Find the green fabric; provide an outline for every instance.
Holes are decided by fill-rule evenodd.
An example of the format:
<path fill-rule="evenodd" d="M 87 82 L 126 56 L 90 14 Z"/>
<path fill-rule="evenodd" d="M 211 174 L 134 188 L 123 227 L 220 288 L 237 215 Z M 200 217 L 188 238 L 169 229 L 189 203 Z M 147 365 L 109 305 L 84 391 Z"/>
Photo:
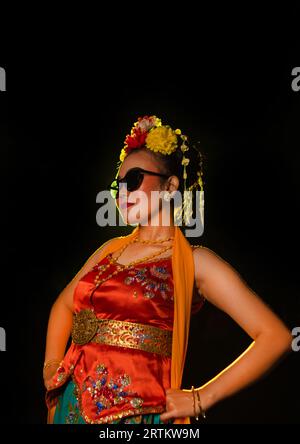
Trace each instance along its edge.
<path fill-rule="evenodd" d="M 86 424 L 86 423 L 80 414 L 78 402 L 75 395 L 76 389 L 74 382 L 70 380 L 65 387 L 65 388 L 61 395 L 59 396 L 57 406 L 56 406 L 53 424 Z M 165 424 L 160 419 L 160 414 L 152 413 L 154 414 L 145 414 L 125 417 L 115 421 L 111 421 L 110 424 Z M 168 423 L 173 423 L 173 420 L 169 420 Z"/>

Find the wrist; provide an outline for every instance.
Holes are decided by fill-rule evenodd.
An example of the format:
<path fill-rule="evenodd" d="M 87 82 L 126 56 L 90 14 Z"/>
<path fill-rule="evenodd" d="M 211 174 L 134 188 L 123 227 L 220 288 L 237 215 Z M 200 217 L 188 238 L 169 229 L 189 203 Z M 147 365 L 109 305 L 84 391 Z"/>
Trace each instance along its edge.
<path fill-rule="evenodd" d="M 205 387 L 199 387 L 195 388 L 195 395 L 197 399 L 197 397 L 196 395 L 198 391 L 201 401 L 201 406 L 202 408 L 205 412 L 211 408 L 216 402 L 215 396 L 214 395 L 210 388 L 207 386 L 203 386 Z"/>
<path fill-rule="evenodd" d="M 55 365 L 59 365 L 61 361 L 58 359 L 48 359 L 50 360 L 45 361 L 43 365 L 43 370 L 47 369 L 47 368 L 52 366 Z"/>
<path fill-rule="evenodd" d="M 60 365 L 60 361 L 56 359 L 52 359 L 50 360 L 45 362 L 43 368 L 43 375 L 44 381 L 46 381 L 52 378 Z"/>
<path fill-rule="evenodd" d="M 192 384 L 191 388 L 191 392 L 193 405 L 193 416 L 195 417 L 196 421 L 199 421 L 199 417 L 201 417 L 204 419 L 206 419 L 206 414 L 203 408 L 201 403 L 201 399 L 199 390 L 196 390 Z"/>
<path fill-rule="evenodd" d="M 199 387 L 198 389 L 197 389 L 192 386 L 193 403 L 194 411 L 194 416 L 197 421 L 199 420 L 199 417 L 206 419 L 206 411 L 203 406 L 202 396 L 201 396 Z"/>
<path fill-rule="evenodd" d="M 206 408 L 204 408 L 203 398 L 203 394 L 200 389 L 196 389 L 195 391 L 197 403 L 199 411 L 198 412 L 198 416 L 200 416 L 204 419 L 206 419 Z"/>

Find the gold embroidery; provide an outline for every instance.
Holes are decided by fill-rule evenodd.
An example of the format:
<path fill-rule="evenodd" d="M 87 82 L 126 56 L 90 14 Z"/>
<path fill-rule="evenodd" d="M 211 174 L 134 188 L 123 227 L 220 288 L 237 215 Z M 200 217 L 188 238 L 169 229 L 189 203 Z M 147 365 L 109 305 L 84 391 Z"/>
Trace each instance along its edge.
<path fill-rule="evenodd" d="M 149 352 L 156 353 L 166 356 L 171 356 L 172 348 L 172 331 L 162 329 L 148 325 L 128 322 L 108 319 L 99 319 L 99 325 L 97 334 L 92 340 L 92 342 L 102 343 L 117 346 L 137 349 Z"/>
<path fill-rule="evenodd" d="M 159 328 L 149 325 L 123 321 L 110 319 L 98 319 L 92 310 L 83 310 L 74 316 L 72 332 L 72 338 L 74 343 L 82 345 L 89 342 L 103 343 L 110 345 L 137 349 L 149 352 L 156 353 L 166 356 L 171 356 L 172 346 L 172 331 Z"/>
<path fill-rule="evenodd" d="M 73 342 L 77 344 L 82 345 L 89 342 L 95 335 L 97 331 L 98 327 L 98 320 L 95 314 L 92 310 L 87 309 L 81 311 L 74 315 L 72 330 L 72 336 Z"/>

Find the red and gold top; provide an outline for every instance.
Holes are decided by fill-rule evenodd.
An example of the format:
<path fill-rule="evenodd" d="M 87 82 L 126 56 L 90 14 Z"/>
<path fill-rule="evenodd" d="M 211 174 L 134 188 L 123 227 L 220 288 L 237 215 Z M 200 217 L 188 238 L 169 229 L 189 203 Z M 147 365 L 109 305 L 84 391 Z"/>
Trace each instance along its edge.
<path fill-rule="evenodd" d="M 163 258 L 137 264 L 127 269 L 112 260 L 109 254 L 79 281 L 74 292 L 74 311 L 78 330 L 73 330 L 73 341 L 58 369 L 47 388 L 46 399 L 48 408 L 55 405 L 65 383 L 72 378 L 76 386 L 77 395 L 82 416 L 87 423 L 107 423 L 120 418 L 137 414 L 165 412 L 166 389 L 170 388 L 171 356 L 173 321 L 174 315 L 173 282 L 171 258 Z M 95 289 L 95 279 L 100 270 L 103 279 L 115 271 L 117 272 Z M 202 299 L 192 306 L 192 315 L 202 307 Z M 84 332 L 82 342 L 80 332 Z M 87 334 L 90 338 L 83 338 Z"/>

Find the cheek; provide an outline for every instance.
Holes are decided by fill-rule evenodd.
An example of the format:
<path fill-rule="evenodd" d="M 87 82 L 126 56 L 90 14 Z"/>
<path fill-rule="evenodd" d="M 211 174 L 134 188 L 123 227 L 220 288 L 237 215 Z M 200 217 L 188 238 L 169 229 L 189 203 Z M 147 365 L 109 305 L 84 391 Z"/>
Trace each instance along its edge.
<path fill-rule="evenodd" d="M 139 189 L 149 195 L 150 198 L 151 192 L 151 191 L 155 191 L 160 190 L 160 181 L 158 177 L 152 176 L 148 175 L 150 176 L 145 176 L 143 181 Z"/>
<path fill-rule="evenodd" d="M 140 200 L 140 207 L 142 215 L 153 213 L 151 212 L 156 212 L 159 207 L 159 200 L 156 195 L 156 193 L 151 193 L 155 191 L 157 192 L 161 190 L 160 184 L 160 180 L 158 177 L 150 176 L 146 176 L 143 182 L 138 191 L 143 193 L 146 198 Z"/>
<path fill-rule="evenodd" d="M 160 186 L 160 181 L 158 177 L 148 176 L 144 178 L 143 182 L 138 190 L 131 192 L 128 197 L 129 202 L 136 203 L 128 211 L 128 218 L 131 222 L 135 219 L 135 214 L 138 218 L 139 216 L 142 221 L 146 221 L 148 216 L 152 213 L 152 214 L 156 214 L 160 206 L 158 196 L 155 194 L 152 195 L 152 192 L 158 192 L 161 190 Z"/>
<path fill-rule="evenodd" d="M 140 185 L 139 191 L 144 192 L 147 198 L 147 199 L 142 200 L 141 203 L 141 210 L 143 214 L 148 213 L 148 214 L 157 209 L 157 203 L 154 195 L 151 198 L 151 192 L 160 190 L 160 182 L 159 178 L 152 176 L 145 176 L 145 177 L 141 186 Z"/>

